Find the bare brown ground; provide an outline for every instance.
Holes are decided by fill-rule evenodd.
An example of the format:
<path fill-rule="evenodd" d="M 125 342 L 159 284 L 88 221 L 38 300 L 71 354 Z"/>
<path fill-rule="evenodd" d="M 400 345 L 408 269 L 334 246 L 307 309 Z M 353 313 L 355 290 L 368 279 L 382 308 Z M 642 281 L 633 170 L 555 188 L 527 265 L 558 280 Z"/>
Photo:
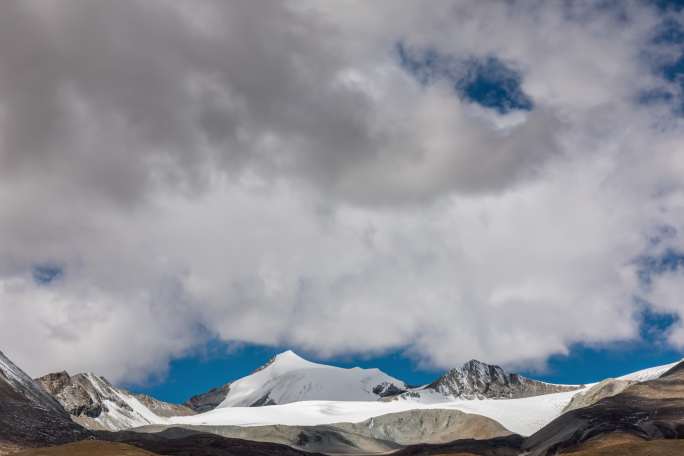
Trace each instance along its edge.
<path fill-rule="evenodd" d="M 680 456 L 684 455 L 684 440 L 655 440 L 651 441 L 635 441 L 620 443 L 609 444 L 599 445 L 590 445 L 579 450 L 562 454 L 570 456 Z"/>
<path fill-rule="evenodd" d="M 86 441 L 51 447 L 24 450 L 13 454 L 13 456 L 157 456 L 155 454 L 130 445 L 119 443 L 106 442 L 94 440 L 86 440 Z"/>

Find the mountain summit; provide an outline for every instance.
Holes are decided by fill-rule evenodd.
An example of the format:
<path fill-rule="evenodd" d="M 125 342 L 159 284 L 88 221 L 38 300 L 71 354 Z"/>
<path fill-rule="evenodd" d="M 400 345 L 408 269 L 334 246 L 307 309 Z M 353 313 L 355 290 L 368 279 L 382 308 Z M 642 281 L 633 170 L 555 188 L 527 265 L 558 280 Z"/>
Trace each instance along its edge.
<path fill-rule="evenodd" d="M 509 399 L 529 397 L 553 393 L 566 392 L 577 390 L 580 386 L 566 385 L 558 385 L 530 379 L 515 373 L 507 373 L 499 366 L 491 365 L 475 360 L 470 360 L 460 367 L 451 369 L 432 383 L 422 388 L 406 392 L 405 397 L 420 397 L 439 396 L 454 399 Z"/>
<path fill-rule="evenodd" d="M 226 397 L 218 407 L 271 405 L 310 400 L 367 401 L 377 400 L 390 385 L 396 390 L 403 391 L 407 388 L 403 382 L 392 377 L 377 369 L 362 369 L 358 367 L 347 369 L 312 362 L 304 359 L 292 351 L 288 350 L 275 356 L 266 364 L 250 375 L 232 383 Z"/>
<path fill-rule="evenodd" d="M 198 411 L 206 411 L 216 407 L 250 407 L 288 403 L 309 400 L 368 401 L 372 401 L 389 394 L 397 394 L 407 390 L 404 382 L 392 377 L 377 369 L 364 369 L 357 367 L 349 369 L 311 362 L 289 350 L 275 356 L 265 364 L 247 376 L 189 399 L 188 405 Z"/>

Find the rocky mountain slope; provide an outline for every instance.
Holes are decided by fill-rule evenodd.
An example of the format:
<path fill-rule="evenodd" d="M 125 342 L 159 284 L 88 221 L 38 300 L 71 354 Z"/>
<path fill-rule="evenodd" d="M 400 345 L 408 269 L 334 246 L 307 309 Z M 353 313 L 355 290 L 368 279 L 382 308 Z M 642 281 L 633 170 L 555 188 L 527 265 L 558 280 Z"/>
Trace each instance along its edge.
<path fill-rule="evenodd" d="M 572 410 L 560 416 L 525 441 L 523 448 L 533 456 L 545 456 L 555 454 L 560 451 L 568 451 L 582 446 L 592 439 L 611 434 L 628 434 L 642 440 L 650 440 L 684 438 L 684 362 L 681 362 L 656 379 L 637 383 L 628 387 L 621 393 L 601 400 L 591 406 Z"/>
<path fill-rule="evenodd" d="M 163 417 L 194 414 L 192 410 L 184 406 L 166 403 L 144 395 L 135 395 L 125 390 L 115 387 L 104 378 L 90 373 L 71 376 L 65 371 L 44 376 L 35 380 L 40 386 L 60 403 L 63 408 L 71 415 L 74 421 L 89 429 L 116 431 L 154 423 L 159 423 Z"/>
<path fill-rule="evenodd" d="M 62 443 L 77 440 L 88 435 L 87 431 L 73 422 L 60 404 L 44 391 L 25 373 L 0 351 L 0 448 L 33 446 Z"/>
<path fill-rule="evenodd" d="M 276 356 L 263 366 L 250 375 L 202 395 L 193 398 L 187 403 L 197 410 L 206 410 L 222 396 L 223 400 L 215 407 L 250 407 L 289 403 L 310 400 L 362 401 L 376 400 L 386 394 L 394 394 L 407 389 L 403 382 L 392 377 L 377 369 L 365 369 L 357 368 L 347 369 L 310 362 L 291 351 L 286 351 Z"/>
<path fill-rule="evenodd" d="M 224 401 L 230 389 L 230 382 L 219 387 L 213 388 L 206 392 L 191 397 L 184 405 L 198 413 L 203 413 L 214 409 Z"/>
<path fill-rule="evenodd" d="M 563 410 L 565 412 L 572 410 L 590 406 L 605 398 L 614 396 L 622 392 L 627 388 L 637 382 L 632 380 L 606 379 L 592 386 L 588 389 L 577 393 Z"/>
<path fill-rule="evenodd" d="M 580 386 L 552 384 L 530 379 L 514 373 L 506 373 L 500 366 L 490 365 L 476 360 L 472 360 L 457 368 L 451 369 L 435 381 L 427 386 L 402 393 L 399 398 L 406 399 L 442 400 L 449 399 L 515 399 L 578 390 Z"/>

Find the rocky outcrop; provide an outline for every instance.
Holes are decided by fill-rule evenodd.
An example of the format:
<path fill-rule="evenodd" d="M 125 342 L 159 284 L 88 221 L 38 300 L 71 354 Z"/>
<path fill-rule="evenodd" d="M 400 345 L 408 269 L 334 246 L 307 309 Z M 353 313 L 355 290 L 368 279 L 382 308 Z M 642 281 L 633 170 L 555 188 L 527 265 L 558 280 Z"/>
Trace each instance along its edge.
<path fill-rule="evenodd" d="M 116 431 L 160 422 L 162 417 L 194 414 L 194 412 L 185 406 L 166 403 L 144 395 L 135 395 L 123 389 L 115 387 L 103 377 L 97 376 L 91 373 L 84 373 L 71 376 L 65 372 L 59 372 L 46 375 L 36 380 L 46 392 L 53 396 L 72 417 L 74 421 L 89 429 Z"/>
<path fill-rule="evenodd" d="M 93 418 L 97 418 L 104 412 L 108 411 L 104 403 L 107 398 L 114 402 L 118 402 L 121 407 L 131 409 L 126 404 L 112 393 L 107 394 L 108 386 L 101 390 L 95 388 L 90 378 L 85 374 L 80 374 L 76 375 L 72 378 L 68 373 L 64 372 L 52 373 L 36 379 L 36 381 L 42 388 L 56 399 L 70 415 L 77 417 L 84 416 Z"/>
<path fill-rule="evenodd" d="M 25 373 L 0 352 L 0 448 L 12 448 L 40 446 L 69 442 L 81 439 L 89 435 L 88 431 L 72 421 L 67 413 L 57 401 L 44 391 Z"/>
<path fill-rule="evenodd" d="M 622 392 L 627 388 L 637 382 L 628 380 L 612 379 L 607 379 L 598 383 L 587 390 L 576 394 L 564 409 L 563 412 L 564 412 L 590 406 L 605 398 L 614 396 Z"/>
<path fill-rule="evenodd" d="M 436 394 L 447 398 L 474 399 L 509 399 L 529 397 L 547 394 L 565 392 L 577 390 L 580 386 L 560 385 L 552 384 L 530 379 L 514 373 L 506 373 L 500 366 L 490 365 L 476 360 L 472 360 L 459 367 L 450 370 L 428 386 L 404 393 L 404 398 L 419 398 L 426 394 Z"/>
<path fill-rule="evenodd" d="M 381 398 L 391 397 L 398 395 L 406 391 L 408 389 L 399 387 L 393 383 L 383 382 L 373 388 L 372 392 Z"/>
<path fill-rule="evenodd" d="M 185 405 L 197 413 L 203 413 L 212 410 L 224 401 L 230 389 L 230 382 L 222 386 L 214 388 L 204 393 L 192 397 L 183 405 Z"/>

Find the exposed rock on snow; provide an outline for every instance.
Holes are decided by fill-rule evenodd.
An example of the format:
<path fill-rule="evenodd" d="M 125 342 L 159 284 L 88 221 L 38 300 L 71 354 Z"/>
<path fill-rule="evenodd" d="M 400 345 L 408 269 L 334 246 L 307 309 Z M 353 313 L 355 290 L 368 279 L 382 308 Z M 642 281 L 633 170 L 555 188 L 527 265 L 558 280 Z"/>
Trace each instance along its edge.
<path fill-rule="evenodd" d="M 114 387 L 104 378 L 90 373 L 71 376 L 65 372 L 47 374 L 36 381 L 61 404 L 76 422 L 90 429 L 116 431 L 149 424 L 164 422 L 162 417 L 194 414 L 191 410 L 183 406 L 166 403 L 143 395 L 137 396 L 125 390 Z"/>
<path fill-rule="evenodd" d="M 451 369 L 433 383 L 422 388 L 414 389 L 401 395 L 402 399 L 437 399 L 441 396 L 446 398 L 455 399 L 514 399 L 579 390 L 581 386 L 552 384 L 530 379 L 514 373 L 506 373 L 501 367 L 487 364 L 472 359 L 459 368 Z"/>

